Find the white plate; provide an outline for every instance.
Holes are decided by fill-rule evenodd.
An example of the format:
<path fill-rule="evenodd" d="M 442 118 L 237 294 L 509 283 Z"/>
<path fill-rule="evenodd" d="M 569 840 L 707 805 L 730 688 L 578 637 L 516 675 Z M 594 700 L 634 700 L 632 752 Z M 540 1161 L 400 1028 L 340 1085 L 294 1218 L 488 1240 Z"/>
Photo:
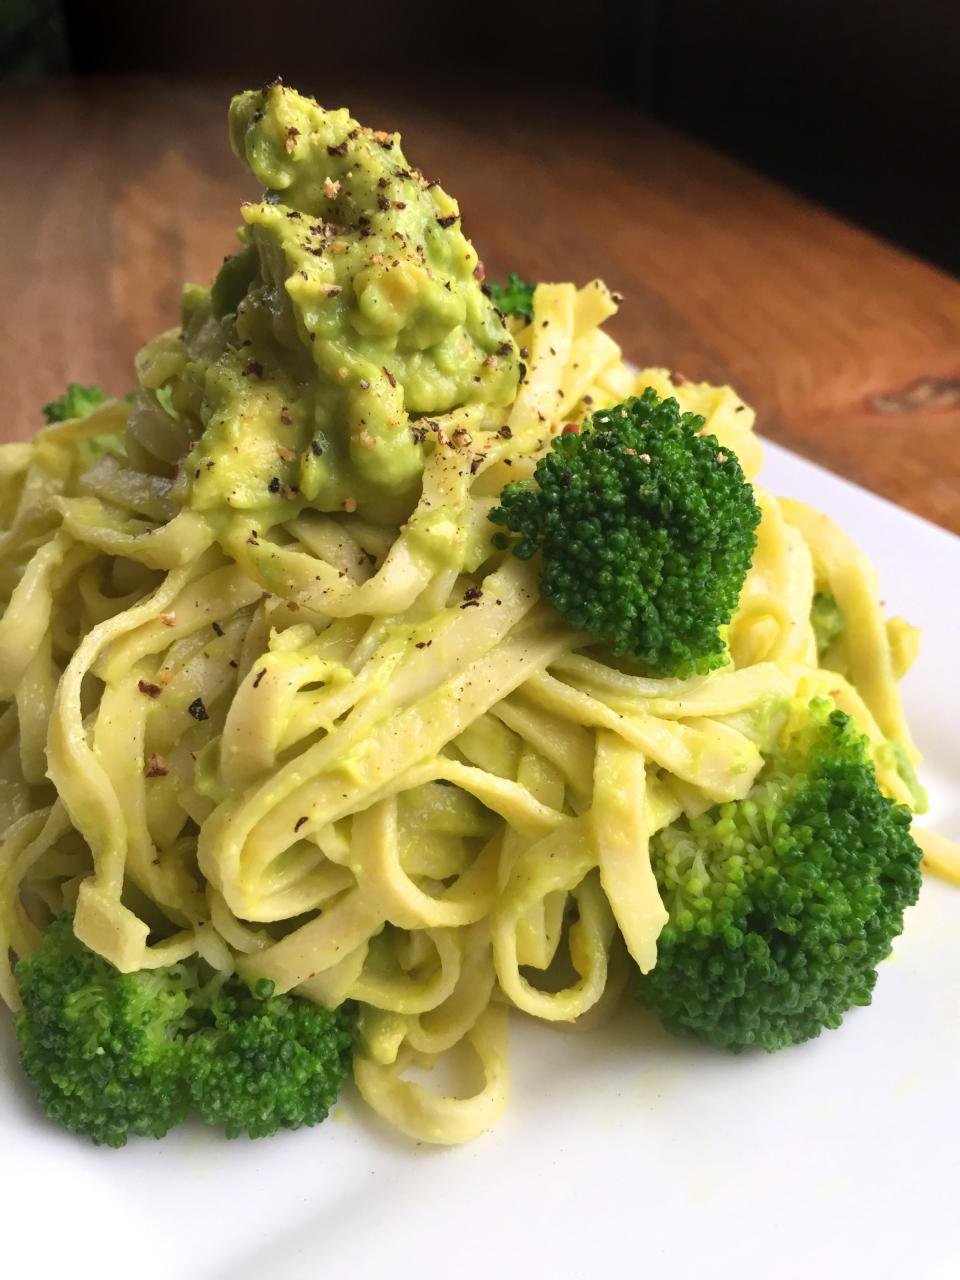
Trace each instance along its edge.
<path fill-rule="evenodd" d="M 735 1057 L 667 1037 L 644 1012 L 630 1006 L 613 1026 L 587 1035 L 514 1020 L 511 1105 L 496 1131 L 461 1149 L 419 1148 L 389 1133 L 364 1111 L 351 1088 L 334 1118 L 319 1128 L 257 1142 L 227 1141 L 188 1125 L 159 1142 L 137 1141 L 121 1152 L 93 1148 L 58 1131 L 36 1114 L 16 1069 L 9 1020 L 0 1015 L 0 1127 L 0 1192 L 5 1276 L 147 1280 L 291 1280 L 295 1277 L 517 1277 L 599 1277 L 616 1273 L 774 1280 L 815 1277 L 945 1279 L 960 1276 L 960 1242 L 954 1225 L 960 1170 L 956 1081 L 960 1042 L 960 895 L 929 879 L 892 958 L 883 965 L 873 1008 L 851 1013 L 841 1030 L 780 1054 Z M 960 838 L 960 789 L 953 766 L 960 686 L 953 669 L 960 626 L 960 540 L 772 446 L 764 478 L 768 488 L 808 500 L 841 520 L 879 564 L 886 605 L 924 627 L 924 654 L 905 685 L 908 707 L 927 765 L 935 822 L 944 833 Z"/>

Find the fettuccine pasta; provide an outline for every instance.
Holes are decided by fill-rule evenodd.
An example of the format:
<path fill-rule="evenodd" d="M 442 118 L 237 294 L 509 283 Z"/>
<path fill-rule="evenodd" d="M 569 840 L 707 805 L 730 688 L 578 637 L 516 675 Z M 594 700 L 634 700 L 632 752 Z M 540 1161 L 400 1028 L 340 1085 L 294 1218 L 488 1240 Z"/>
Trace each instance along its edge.
<path fill-rule="evenodd" d="M 696 414 L 755 482 L 762 462 L 751 409 L 732 391 L 629 365 L 602 326 L 617 306 L 603 283 L 539 285 L 530 322 L 512 321 L 527 374 L 511 403 L 475 403 L 430 417 L 420 496 L 410 513 L 301 509 L 271 524 L 256 507 L 215 510 L 182 504 L 176 467 L 198 438 L 182 372 L 189 355 L 178 330 L 161 335 L 139 355 L 136 402 L 114 401 L 0 450 L 0 830 L 0 996 L 18 1007 L 12 961 L 34 949 L 45 922 L 66 909 L 82 942 L 128 973 L 199 954 L 213 969 L 261 979 L 332 1007 L 353 999 L 361 1008 L 354 1077 L 365 1101 L 393 1125 L 424 1142 L 459 1143 L 490 1127 L 506 1105 L 509 1008 L 560 1024 L 612 1006 L 626 979 L 625 950 L 643 973 L 653 968 L 665 913 L 646 851 L 653 835 L 676 819 L 746 795 L 761 768 L 764 726 L 773 708 L 823 693 L 851 715 L 868 738 L 882 789 L 916 809 L 915 751 L 897 690 L 912 653 L 906 626 L 884 620 L 872 566 L 828 517 L 762 491 L 757 550 L 727 636 L 730 662 L 708 676 L 652 679 L 613 664 L 538 597 L 536 566 L 491 548 L 488 512 L 504 483 L 528 475 L 563 426 L 651 387 Z M 478 1088 L 462 1097 L 430 1086 L 429 1068 L 462 1047 L 479 1061 Z M 818 591 L 834 597 L 847 624 L 841 638 L 819 654 L 810 612 Z M 957 853 L 940 838 L 918 834 L 931 867 L 957 878 Z M 172 411 L 156 398 L 173 377 Z"/>

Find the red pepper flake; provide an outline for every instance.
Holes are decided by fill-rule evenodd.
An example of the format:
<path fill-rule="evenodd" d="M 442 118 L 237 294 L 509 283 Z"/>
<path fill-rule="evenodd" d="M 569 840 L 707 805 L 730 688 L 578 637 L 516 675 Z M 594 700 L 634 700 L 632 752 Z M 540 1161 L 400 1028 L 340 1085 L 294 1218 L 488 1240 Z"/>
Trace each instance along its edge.
<path fill-rule="evenodd" d="M 257 361 L 249 361 L 244 370 L 244 376 L 250 377 L 258 379 L 262 379 L 264 372 L 262 364 Z"/>
<path fill-rule="evenodd" d="M 164 758 L 160 755 L 156 753 L 152 753 L 148 758 L 145 772 L 145 776 L 149 778 L 167 776 L 169 772 L 168 766 Z"/>
<path fill-rule="evenodd" d="M 264 667 L 259 670 L 252 683 L 253 688 L 257 688 L 265 675 L 267 669 Z"/>
<path fill-rule="evenodd" d="M 485 267 L 482 260 L 478 260 L 473 272 L 473 276 L 481 283 L 485 280 Z"/>
<path fill-rule="evenodd" d="M 138 688 L 141 693 L 151 698 L 158 698 L 162 692 L 162 688 L 160 685 L 141 679 L 138 682 Z"/>
<path fill-rule="evenodd" d="M 393 372 L 384 366 L 382 366 L 382 370 L 386 377 L 391 387 L 395 388 L 397 385 L 397 381 Z"/>
<path fill-rule="evenodd" d="M 205 721 L 209 718 L 207 710 L 202 699 L 198 697 L 187 707 L 187 711 L 193 718 L 199 722 Z"/>
<path fill-rule="evenodd" d="M 672 385 L 679 387 L 687 385 L 689 380 L 681 373 L 674 371 L 669 374 L 669 379 Z"/>
<path fill-rule="evenodd" d="M 565 435 L 580 434 L 580 428 L 579 424 L 573 423 L 566 423 L 562 429 L 561 434 Z"/>

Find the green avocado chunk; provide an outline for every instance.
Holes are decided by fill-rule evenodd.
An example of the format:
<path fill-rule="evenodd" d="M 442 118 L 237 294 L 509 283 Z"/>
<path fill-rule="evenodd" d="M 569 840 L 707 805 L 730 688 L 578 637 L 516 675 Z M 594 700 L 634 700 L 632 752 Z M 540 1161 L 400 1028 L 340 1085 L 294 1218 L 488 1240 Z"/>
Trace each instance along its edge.
<path fill-rule="evenodd" d="M 493 304 L 481 289 L 476 252 L 463 234 L 456 201 L 410 166 L 401 150 L 399 136 L 362 127 L 344 110 L 328 110 L 279 83 L 234 97 L 228 114 L 232 148 L 265 189 L 262 199 L 242 206 L 241 248 L 223 266 L 210 289 L 187 286 L 182 303 L 183 380 L 194 385 L 200 432 L 183 470 L 187 504 L 204 512 L 257 510 L 272 524 L 307 506 L 330 511 L 355 502 L 383 513 L 385 501 L 412 501 L 418 489 L 425 446 L 411 429 L 411 417 L 440 413 L 474 402 L 505 405 L 514 399 L 520 371 L 517 347 Z"/>

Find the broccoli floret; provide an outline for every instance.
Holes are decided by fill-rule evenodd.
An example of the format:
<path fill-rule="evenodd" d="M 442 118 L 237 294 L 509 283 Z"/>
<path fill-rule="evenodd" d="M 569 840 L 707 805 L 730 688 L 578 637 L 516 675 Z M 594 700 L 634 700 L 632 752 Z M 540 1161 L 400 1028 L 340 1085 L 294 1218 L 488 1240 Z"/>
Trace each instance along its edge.
<path fill-rule="evenodd" d="M 66 391 L 53 401 L 44 406 L 43 413 L 48 424 L 86 416 L 109 398 L 99 386 L 85 386 L 75 383 L 70 383 Z"/>
<path fill-rule="evenodd" d="M 829 593 L 817 592 L 812 599 L 810 619 L 814 631 L 818 657 L 822 655 L 830 645 L 845 629 L 845 619 L 834 597 Z"/>
<path fill-rule="evenodd" d="M 514 315 L 530 321 L 533 315 L 533 297 L 536 285 L 524 281 L 514 272 L 509 272 L 506 284 L 491 282 L 488 287 L 491 298 L 497 308 L 505 315 Z"/>
<path fill-rule="evenodd" d="M 656 967 L 638 979 L 637 996 L 658 1012 L 667 1030 L 692 1032 L 713 1043 L 736 1050 L 754 1044 L 771 1051 L 817 1036 L 822 1028 L 837 1028 L 849 1007 L 870 1004 L 878 966 L 903 928 L 903 913 L 919 896 L 921 853 L 910 834 L 910 813 L 880 793 L 866 744 L 848 717 L 822 698 L 810 703 L 808 722 L 767 767 L 747 799 L 718 807 L 694 820 L 681 819 L 651 841 L 651 861 L 670 917 L 659 940 Z"/>
<path fill-rule="evenodd" d="M 47 928 L 37 950 L 20 960 L 15 970 L 23 1006 L 16 1023 L 22 1066 L 47 1114 L 70 1131 L 88 1135 L 96 1143 L 120 1148 L 131 1134 L 159 1138 L 185 1117 L 190 1103 L 182 1072 L 182 1046 L 177 1036 L 188 1011 L 187 976 L 182 966 L 124 975 L 77 940 L 69 916 L 62 916 Z"/>
<path fill-rule="evenodd" d="M 236 979 L 217 992 L 210 1004 L 212 1025 L 193 1034 L 187 1047 L 190 1094 L 203 1119 L 211 1125 L 223 1124 L 228 1138 L 244 1133 L 252 1138 L 271 1136 L 281 1129 L 315 1125 L 326 1118 L 349 1071 L 355 1026 L 354 1006 L 348 1004 L 333 1012 L 300 997 L 273 995 L 273 983 L 263 979 L 251 990 Z"/>
<path fill-rule="evenodd" d="M 245 1131 L 252 1137 L 272 1135 L 280 1129 L 317 1124 L 326 1117 L 349 1070 L 355 1023 L 355 1009 L 349 1004 L 333 1012 L 296 995 L 274 997 L 272 983 L 260 981 L 253 992 L 238 978 L 215 974 L 199 960 L 125 975 L 75 938 L 71 917 L 65 914 L 47 928 L 37 950 L 17 963 L 16 974 L 23 1007 L 16 1020 L 21 1062 L 45 1112 L 70 1131 L 87 1135 L 97 1143 L 121 1148 L 131 1135 L 160 1137 L 185 1118 L 194 1104 L 207 1124 L 223 1124 L 229 1137 Z"/>
<path fill-rule="evenodd" d="M 681 412 L 676 399 L 661 400 L 650 387 L 641 396 L 595 414 L 581 431 L 561 433 L 537 464 L 533 481 L 508 484 L 489 519 L 516 534 L 512 550 L 523 560 L 542 552 L 541 594 L 553 603 L 570 625 L 612 645 L 615 654 L 638 657 L 653 674 L 683 676 L 711 670 L 724 662 L 725 647 L 719 629 L 730 621 L 752 559 L 760 513 L 737 458 L 711 435 L 702 435 L 703 417 Z M 493 540 L 502 549 L 512 541 L 501 532 Z"/>

